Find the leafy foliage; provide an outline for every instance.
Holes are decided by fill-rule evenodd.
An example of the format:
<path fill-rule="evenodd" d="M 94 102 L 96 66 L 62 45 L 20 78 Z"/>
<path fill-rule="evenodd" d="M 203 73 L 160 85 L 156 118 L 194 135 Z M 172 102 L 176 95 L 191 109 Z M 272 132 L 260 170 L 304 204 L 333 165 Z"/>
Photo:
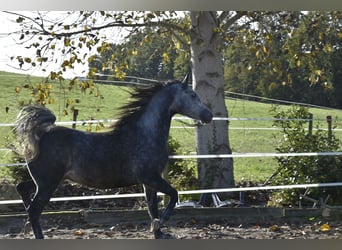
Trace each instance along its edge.
<path fill-rule="evenodd" d="M 128 41 L 120 44 L 110 44 L 108 48 L 99 52 L 89 64 L 90 71 L 97 72 L 100 76 L 101 79 L 108 79 L 112 78 L 120 80 L 124 79 L 126 75 L 137 77 L 164 80 L 168 80 L 180 76 L 184 76 L 187 70 L 190 53 L 190 49 L 189 44 L 184 44 L 173 40 L 166 34 L 157 29 L 151 28 L 145 28 L 144 30 L 132 35 Z M 175 45 L 178 49 L 173 49 Z M 115 77 L 107 77 L 111 76 Z"/>
<path fill-rule="evenodd" d="M 35 67 L 40 66 L 44 72 L 44 66 L 50 63 L 59 64 L 61 69 L 60 71 L 50 73 L 60 76 L 69 69 L 73 69 L 78 64 L 92 63 L 96 57 L 94 51 L 101 54 L 111 50 L 111 44 L 107 41 L 114 40 L 118 40 L 117 43 L 127 40 L 131 35 L 140 33 L 144 28 L 154 30 L 148 34 L 145 33 L 144 41 L 148 42 L 152 40 L 152 35 L 160 37 L 169 37 L 167 45 L 182 41 L 183 39 L 179 32 L 185 32 L 189 27 L 189 22 L 185 22 L 179 18 L 177 13 L 173 11 L 77 11 L 70 11 L 68 12 L 58 12 L 58 18 L 55 13 L 43 12 L 28 13 L 14 12 L 5 12 L 16 17 L 16 21 L 21 29 L 19 40 L 21 44 L 25 44 L 27 49 L 35 49 L 35 55 L 31 57 L 24 57 L 21 55 L 13 55 L 11 60 L 17 60 L 20 68 Z M 141 40 L 136 43 L 136 47 L 131 47 L 126 52 L 133 53 L 139 46 Z M 89 71 L 89 77 L 97 73 L 95 69 Z M 167 49 L 161 54 L 167 59 Z M 177 41 L 173 39 L 175 36 L 179 38 Z M 119 33 L 124 34 L 119 38 Z M 125 32 L 122 28 L 126 28 Z M 124 65 L 124 62 L 119 62 Z"/>
<path fill-rule="evenodd" d="M 52 63 L 59 65 L 60 71 L 50 72 L 51 78 L 62 78 L 65 71 L 72 69 L 78 64 L 90 64 L 88 77 L 97 78 L 100 73 L 115 75 L 116 79 L 122 80 L 127 74 L 150 78 L 154 70 L 156 78 L 163 79 L 182 76 L 188 67 L 191 31 L 189 15 L 185 12 L 163 11 L 73 11 L 58 13 L 58 17 L 52 12 L 20 13 L 6 12 L 15 16 L 14 20 L 20 28 L 17 42 L 34 51 L 34 56 L 13 55 L 12 59 L 17 61 L 20 68 L 39 67 Z M 269 12 L 265 11 L 251 12 L 235 12 L 224 11 L 219 14 L 215 12 L 210 12 L 218 23 L 213 39 L 219 37 L 221 41 L 221 49 L 224 53 L 226 88 L 232 91 L 290 100 L 337 107 L 342 105 L 339 95 L 335 95 L 334 91 L 339 89 L 339 76 L 335 72 L 339 64 L 335 53 L 340 49 L 342 41 L 341 11 L 313 11 L 309 12 L 287 11 Z M 120 41 L 114 42 L 120 36 L 112 37 L 115 29 L 120 33 L 125 29 Z M 49 102 L 54 98 L 42 101 Z"/>
<path fill-rule="evenodd" d="M 197 177 L 196 162 L 179 159 L 170 159 L 168 165 L 166 172 L 167 178 L 173 187 L 177 190 L 191 190 L 197 188 L 197 181 L 198 183 Z M 175 139 L 170 136 L 168 144 L 169 150 L 169 155 L 179 155 L 186 154 L 189 153 L 184 151 L 181 147 L 180 143 Z M 179 199 L 192 199 L 195 198 L 191 195 L 181 195 Z"/>
<path fill-rule="evenodd" d="M 150 78 L 173 78 L 173 59 L 176 52 L 175 48 L 179 48 L 184 44 L 189 48 L 189 39 L 184 34 L 189 28 L 189 20 L 185 17 L 181 19 L 175 11 L 101 11 L 35 12 L 14 12 L 6 11 L 6 13 L 15 17 L 15 21 L 21 29 L 17 38 L 17 43 L 34 52 L 31 57 L 13 54 L 11 59 L 17 62 L 20 68 L 26 69 L 39 67 L 44 72 L 48 74 L 47 79 L 64 81 L 64 73 L 69 70 L 81 65 L 88 63 L 89 67 L 87 78 L 98 79 L 100 73 L 105 74 L 110 73 L 115 75 L 116 79 L 123 80 L 128 71 L 138 77 L 146 72 L 151 74 L 157 72 L 161 73 Z M 50 91 L 53 85 L 43 83 L 38 86 L 26 86 L 31 89 L 36 102 L 43 105 L 52 103 L 54 99 Z M 90 80 L 83 80 L 81 84 L 75 84 L 77 78 L 70 80 L 70 87 L 79 86 L 84 93 L 87 89 L 96 96 L 101 97 L 94 87 L 94 83 Z M 56 65 L 57 71 L 46 72 L 46 66 L 52 64 Z M 73 105 L 68 105 L 65 110 L 66 115 L 69 108 L 73 109 Z M 117 46 L 108 41 L 117 40 Z M 122 45 L 118 43 L 130 41 Z M 144 49 L 137 52 L 140 47 Z M 20 86 L 15 91 L 20 91 Z"/>
<path fill-rule="evenodd" d="M 256 22 L 237 31 L 234 38 L 230 42 L 224 53 L 225 62 L 225 75 L 226 89 L 235 92 L 243 93 L 300 102 L 306 102 L 314 104 L 335 107 L 340 105 L 340 98 L 334 94 L 335 89 L 340 85 L 336 78 L 335 68 L 339 65 L 336 55 L 342 45 L 342 28 L 339 21 L 342 17 L 340 12 L 326 12 L 315 11 L 307 13 L 295 12 L 282 12 L 266 13 L 257 13 Z"/>
<path fill-rule="evenodd" d="M 88 94 L 88 95 L 99 99 L 103 99 L 103 96 L 97 87 L 92 80 L 82 80 L 76 77 L 68 81 L 67 87 L 64 86 L 65 79 L 59 75 L 51 72 L 50 76 L 39 81 L 29 82 L 25 82 L 15 87 L 16 95 L 19 95 L 22 90 L 25 89 L 31 94 L 25 98 L 21 99 L 18 104 L 21 107 L 28 104 L 39 104 L 45 106 L 54 104 L 56 99 L 54 98 L 62 98 L 62 95 L 57 96 L 58 91 L 56 89 L 63 92 L 66 90 L 73 91 L 71 90 L 79 89 L 82 94 Z M 68 98 L 64 100 L 63 114 L 66 116 L 70 111 L 74 112 L 76 106 L 81 102 L 79 98 L 72 99 Z"/>
<path fill-rule="evenodd" d="M 273 107 L 274 117 L 280 119 L 275 122 L 275 126 L 281 127 L 283 133 L 283 137 L 278 143 L 276 151 L 280 153 L 315 152 L 327 152 L 338 151 L 341 147 L 341 143 L 333 134 L 329 136 L 329 132 L 318 128 L 314 131 L 307 131 L 309 112 L 308 108 L 296 106 L 293 106 L 285 111 L 280 111 Z M 317 183 L 340 182 L 342 179 L 342 157 L 338 156 L 314 156 L 310 157 L 278 157 L 277 159 L 279 166 L 274 177 L 271 181 L 271 185 L 286 185 L 312 183 Z M 300 189 L 285 190 L 275 191 L 272 196 L 269 205 L 298 206 L 299 196 L 304 192 Z M 326 198 L 329 193 L 330 196 L 329 204 L 342 204 L 342 190 L 338 187 L 331 188 L 319 188 L 311 190 L 310 196 L 316 198 Z"/>

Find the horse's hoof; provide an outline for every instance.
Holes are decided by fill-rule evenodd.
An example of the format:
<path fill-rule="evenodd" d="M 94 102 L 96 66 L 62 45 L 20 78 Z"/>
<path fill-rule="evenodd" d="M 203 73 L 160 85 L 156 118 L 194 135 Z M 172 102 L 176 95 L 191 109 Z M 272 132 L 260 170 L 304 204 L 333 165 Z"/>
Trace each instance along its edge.
<path fill-rule="evenodd" d="M 153 219 L 153 221 L 151 223 L 150 232 L 155 232 L 159 230 L 161 225 L 160 224 L 160 220 L 158 219 Z"/>
<path fill-rule="evenodd" d="M 163 233 L 159 230 L 158 230 L 154 232 L 155 239 L 176 239 L 175 237 L 170 234 L 164 233 Z"/>
<path fill-rule="evenodd" d="M 26 235 L 30 233 L 31 229 L 32 229 L 31 224 L 29 221 L 27 221 L 24 226 L 23 230 L 23 234 Z"/>
<path fill-rule="evenodd" d="M 153 219 L 152 223 L 151 221 L 151 226 L 150 231 L 154 233 L 155 240 L 156 239 L 176 239 L 172 235 L 164 233 L 162 233 L 160 229 L 161 225 L 161 223 L 159 219 Z"/>

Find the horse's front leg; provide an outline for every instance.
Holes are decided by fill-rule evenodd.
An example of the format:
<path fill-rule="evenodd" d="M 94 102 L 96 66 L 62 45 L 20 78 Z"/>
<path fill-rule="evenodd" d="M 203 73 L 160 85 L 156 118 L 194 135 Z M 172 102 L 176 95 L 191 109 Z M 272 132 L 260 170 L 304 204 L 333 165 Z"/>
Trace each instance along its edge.
<path fill-rule="evenodd" d="M 173 210 L 178 199 L 178 192 L 170 185 L 163 179 L 160 177 L 149 181 L 149 183 L 144 184 L 145 192 L 146 197 L 150 215 L 151 219 L 151 230 L 154 234 L 155 238 L 173 238 L 169 235 L 163 234 L 160 229 L 163 223 L 168 220 Z M 168 205 L 163 212 L 159 220 L 158 204 L 157 193 L 156 189 L 170 196 L 170 200 Z"/>
<path fill-rule="evenodd" d="M 151 221 L 151 226 L 150 231 L 154 233 L 156 239 L 157 238 L 161 238 L 162 232 L 161 234 L 160 228 L 160 224 L 158 207 L 158 203 L 157 192 L 153 189 L 148 186 L 144 185 L 143 185 L 145 193 L 145 195 L 148 207 L 148 211 Z"/>

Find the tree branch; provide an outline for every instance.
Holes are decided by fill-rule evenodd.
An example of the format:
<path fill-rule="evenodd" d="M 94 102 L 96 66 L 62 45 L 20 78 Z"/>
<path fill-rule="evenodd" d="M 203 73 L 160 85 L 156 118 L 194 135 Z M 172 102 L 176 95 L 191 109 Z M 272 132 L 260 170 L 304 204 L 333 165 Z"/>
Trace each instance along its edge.
<path fill-rule="evenodd" d="M 159 26 L 167 28 L 176 30 L 185 33 L 186 29 L 180 26 L 175 23 L 166 21 L 153 21 L 141 23 L 125 23 L 121 20 L 107 23 L 107 24 L 96 26 L 90 26 L 87 30 L 81 29 L 76 30 L 68 32 L 57 32 L 52 30 L 50 31 L 47 30 L 44 24 L 44 19 L 40 14 L 38 20 L 42 20 L 40 24 L 36 19 L 22 14 L 9 11 L 3 11 L 5 13 L 18 16 L 28 20 L 32 22 L 39 27 L 37 31 L 39 35 L 50 36 L 57 38 L 61 38 L 70 37 L 81 34 L 85 33 L 89 33 L 89 32 L 102 30 L 115 27 L 131 28 L 144 27 L 154 27 Z"/>
<path fill-rule="evenodd" d="M 238 20 L 242 17 L 246 15 L 247 13 L 247 11 L 237 11 L 237 12 L 234 16 L 230 17 L 227 21 L 223 23 L 222 29 L 225 30 L 226 30 Z M 221 14 L 220 18 L 227 17 L 229 13 L 225 14 L 223 14 L 227 12 L 225 12 Z M 221 20 L 219 21 L 224 21 L 222 20 Z"/>

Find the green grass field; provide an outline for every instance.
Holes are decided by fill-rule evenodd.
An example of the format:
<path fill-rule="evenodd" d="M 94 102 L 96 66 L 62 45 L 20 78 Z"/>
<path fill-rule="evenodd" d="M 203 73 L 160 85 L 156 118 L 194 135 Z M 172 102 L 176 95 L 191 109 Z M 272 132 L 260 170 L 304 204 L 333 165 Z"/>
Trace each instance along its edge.
<path fill-rule="evenodd" d="M 67 81 L 62 83 L 56 82 L 52 82 L 53 86 L 52 92 L 55 102 L 47 107 L 53 110 L 56 116 L 58 121 L 72 121 L 72 115 L 70 111 L 66 117 L 63 113 L 64 108 L 68 99 L 78 99 L 79 103 L 75 104 L 79 111 L 78 120 L 99 119 L 113 119 L 118 118 L 118 107 L 127 101 L 129 95 L 127 92 L 127 87 L 120 87 L 108 85 L 96 85 L 100 92 L 103 98 L 94 97 L 88 93 L 82 93 L 78 88 L 71 91 L 66 89 Z M 230 121 L 230 129 L 229 133 L 231 146 L 234 153 L 244 153 L 275 152 L 275 147 L 280 135 L 279 131 L 275 130 L 264 130 L 261 128 L 272 128 L 273 121 L 239 120 Z M 19 102 L 23 101 L 27 102 L 30 98 L 30 90 L 21 87 L 26 84 L 33 84 L 38 83 L 43 79 L 38 77 L 32 77 L 4 72 L 0 72 L 0 123 L 13 123 L 19 110 Z M 236 181 L 247 180 L 255 182 L 264 182 L 273 172 L 277 166 L 274 158 L 234 158 L 234 173 Z M 227 99 L 226 102 L 229 112 L 230 118 L 273 118 L 270 112 L 271 104 L 237 99 Z M 338 129 L 342 129 L 342 110 L 323 109 L 313 108 L 309 110 L 313 114 L 315 119 L 314 126 L 318 124 L 323 128 L 327 127 L 325 120 L 327 115 L 331 115 L 334 119 L 337 118 L 333 124 Z M 171 136 L 178 140 L 186 151 L 195 151 L 195 132 L 193 128 L 171 128 Z M 0 149 L 6 148 L 7 138 L 10 133 L 10 127 L 6 127 L 0 126 Z M 10 154 L 5 151 L 0 151 L 0 155 L 1 159 L 0 164 L 8 163 L 10 159 Z M 0 168 L 0 178 L 5 178 L 6 174 L 5 168 Z M 342 140 L 342 131 L 336 131 L 336 135 Z M 182 124 L 173 121 L 172 126 L 182 126 Z M 87 129 L 87 126 L 78 125 L 78 129 Z M 20 92 L 16 93 L 15 88 L 20 87 Z M 280 106 L 286 110 L 287 106 Z M 9 108 L 7 113 L 5 107 Z"/>

